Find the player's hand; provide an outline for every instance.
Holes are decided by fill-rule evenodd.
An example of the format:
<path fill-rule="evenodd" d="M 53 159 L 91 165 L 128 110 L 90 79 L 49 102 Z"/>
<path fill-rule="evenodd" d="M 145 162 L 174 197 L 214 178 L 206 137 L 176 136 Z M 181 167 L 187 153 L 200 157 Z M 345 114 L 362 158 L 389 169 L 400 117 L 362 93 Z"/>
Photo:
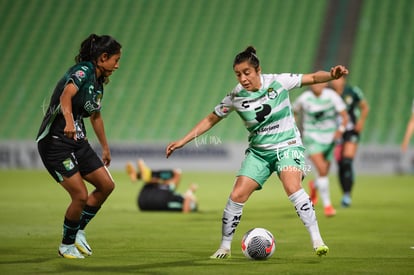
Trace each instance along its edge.
<path fill-rule="evenodd" d="M 109 167 L 109 166 L 111 162 L 111 154 L 109 150 L 103 150 L 102 153 L 102 160 L 105 166 Z"/>
<path fill-rule="evenodd" d="M 339 65 L 332 67 L 330 70 L 331 77 L 334 79 L 338 79 L 343 76 L 346 75 L 348 75 L 349 71 L 348 70 L 345 66 L 341 65 Z"/>
<path fill-rule="evenodd" d="M 166 150 L 166 158 L 167 158 L 177 149 L 181 148 L 183 145 L 176 141 L 174 142 L 172 142 L 167 145 Z"/>
<path fill-rule="evenodd" d="M 74 124 L 67 123 L 64 129 L 64 135 L 69 138 L 72 139 L 77 140 L 76 134 L 76 130 Z"/>

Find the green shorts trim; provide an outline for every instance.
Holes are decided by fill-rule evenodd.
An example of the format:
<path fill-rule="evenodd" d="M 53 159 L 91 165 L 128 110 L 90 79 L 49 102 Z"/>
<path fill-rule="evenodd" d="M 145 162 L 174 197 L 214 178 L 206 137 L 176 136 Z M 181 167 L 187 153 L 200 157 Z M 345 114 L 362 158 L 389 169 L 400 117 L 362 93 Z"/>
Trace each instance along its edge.
<path fill-rule="evenodd" d="M 305 151 L 304 147 L 298 146 L 293 147 L 288 147 L 276 150 L 260 150 L 250 147 L 246 150 L 245 158 L 242 163 L 237 175 L 240 176 L 246 176 L 254 180 L 259 184 L 258 189 L 261 189 L 266 181 L 274 171 L 279 175 L 282 171 L 291 171 L 295 167 L 304 172 L 308 170 L 305 161 Z"/>

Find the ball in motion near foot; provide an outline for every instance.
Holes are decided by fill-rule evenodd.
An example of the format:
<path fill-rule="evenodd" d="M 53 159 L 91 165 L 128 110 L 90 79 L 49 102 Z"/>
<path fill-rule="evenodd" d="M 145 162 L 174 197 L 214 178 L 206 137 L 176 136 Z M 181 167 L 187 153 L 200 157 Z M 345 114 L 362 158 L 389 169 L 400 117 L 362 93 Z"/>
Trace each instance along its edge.
<path fill-rule="evenodd" d="M 271 232 L 263 228 L 253 228 L 245 233 L 242 239 L 241 245 L 243 254 L 249 259 L 258 260 L 264 260 L 270 258 L 273 254 L 275 250 L 276 246 L 275 239 Z"/>

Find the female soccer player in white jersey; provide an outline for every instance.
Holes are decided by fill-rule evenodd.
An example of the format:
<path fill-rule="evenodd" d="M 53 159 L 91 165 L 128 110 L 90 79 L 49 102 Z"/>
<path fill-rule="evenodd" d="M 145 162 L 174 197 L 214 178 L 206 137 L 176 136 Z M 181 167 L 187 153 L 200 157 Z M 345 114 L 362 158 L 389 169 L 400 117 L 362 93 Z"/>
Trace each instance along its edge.
<path fill-rule="evenodd" d="M 250 133 L 249 138 L 249 146 L 223 213 L 222 224 L 222 239 L 220 248 L 210 257 L 220 259 L 231 257 L 231 243 L 237 226 L 241 219 L 243 206 L 253 192 L 261 188 L 273 172 L 277 173 L 289 198 L 310 234 L 314 250 L 318 256 L 325 255 L 329 251 L 320 234 L 314 209 L 307 194 L 301 186 L 301 181 L 304 174 L 304 149 L 292 112 L 289 99 L 289 90 L 306 85 L 333 80 L 349 72 L 344 66 L 334 66 L 329 72 L 321 71 L 309 74 L 262 74 L 260 65 L 255 48 L 250 46 L 236 56 L 232 66 L 239 83 L 215 108 L 213 112 L 209 114 L 182 138 L 167 145 L 166 154 L 167 159 L 176 150 L 207 131 L 233 111 L 238 113 Z"/>
<path fill-rule="evenodd" d="M 340 139 L 345 130 L 348 120 L 345 103 L 339 95 L 333 90 L 327 87 L 327 83 L 318 83 L 312 85 L 310 90 L 305 91 L 297 98 L 293 104 L 293 109 L 296 114 L 302 111 L 303 137 L 303 141 L 308 154 L 317 171 L 316 179 L 311 187 L 311 199 L 313 204 L 316 205 L 316 189 L 320 193 L 324 208 L 324 212 L 325 216 L 330 217 L 335 215 L 336 211 L 332 205 L 330 197 L 328 173 L 333 156 L 335 145 L 335 141 Z M 338 128 L 338 116 L 339 114 L 341 123 Z"/>

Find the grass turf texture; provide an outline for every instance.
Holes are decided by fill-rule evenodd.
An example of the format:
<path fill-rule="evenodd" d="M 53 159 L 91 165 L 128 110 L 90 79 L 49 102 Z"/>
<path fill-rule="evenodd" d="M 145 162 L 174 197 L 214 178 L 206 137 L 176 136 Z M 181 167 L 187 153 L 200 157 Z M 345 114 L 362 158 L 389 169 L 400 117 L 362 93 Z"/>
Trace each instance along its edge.
<path fill-rule="evenodd" d="M 44 171 L 1 171 L 0 172 L 0 254 L 0 274 L 267 274 L 413 274 L 414 269 L 414 238 L 414 216 L 412 212 L 414 188 L 413 176 L 363 176 L 357 177 L 352 208 L 340 209 L 339 202 L 341 196 L 336 178 L 331 178 L 331 191 L 334 204 L 337 208 L 337 216 L 330 218 L 324 217 L 321 203 L 316 206 L 320 229 L 330 249 L 328 256 L 319 259 L 312 251 L 309 236 L 284 193 L 281 185 L 274 175 L 261 192 L 255 192 L 245 207 L 242 220 L 234 238 L 231 260 L 213 260 L 208 257 L 217 249 L 220 239 L 222 211 L 234 179 L 234 173 L 201 173 L 185 172 L 179 191 L 183 192 L 192 181 L 199 184 L 197 195 L 200 202 L 200 212 L 184 215 L 180 213 L 140 212 L 136 206 L 136 197 L 141 183 L 132 184 L 123 172 L 113 172 L 117 187 L 98 215 L 87 227 L 87 237 L 94 251 L 92 256 L 82 260 L 71 260 L 58 257 L 57 250 L 61 237 L 63 215 L 69 201 L 67 193 Z M 243 234 L 252 227 L 265 227 L 275 235 L 277 245 L 275 253 L 268 261 L 254 261 L 246 259 L 241 252 L 240 243 Z"/>

